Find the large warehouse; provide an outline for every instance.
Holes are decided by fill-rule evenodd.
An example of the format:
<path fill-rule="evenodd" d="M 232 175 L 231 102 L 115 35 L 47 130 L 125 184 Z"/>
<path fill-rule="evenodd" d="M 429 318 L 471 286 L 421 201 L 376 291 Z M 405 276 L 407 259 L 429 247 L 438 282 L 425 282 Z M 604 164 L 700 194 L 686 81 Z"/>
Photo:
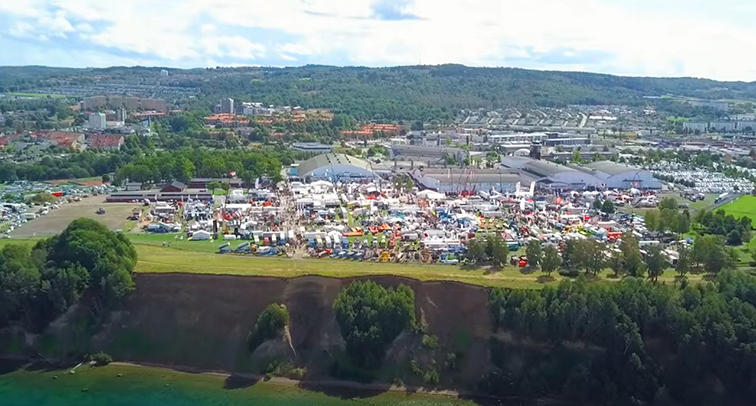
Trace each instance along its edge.
<path fill-rule="evenodd" d="M 473 170 L 456 168 L 452 169 L 430 169 L 426 168 L 421 170 L 417 170 L 412 174 L 418 182 L 424 187 L 442 193 L 456 194 L 482 191 L 489 192 L 493 190 L 503 193 L 512 192 L 516 190 L 516 184 L 521 181 L 520 176 L 515 172 L 503 168 L 499 169 L 477 169 Z"/>
<path fill-rule="evenodd" d="M 371 179 L 377 176 L 372 169 L 370 163 L 364 160 L 343 154 L 322 154 L 309 159 L 293 167 L 290 171 L 290 176 L 305 180 L 327 180 L 331 181 Z"/>
<path fill-rule="evenodd" d="M 609 161 L 600 161 L 584 165 L 592 174 L 603 181 L 607 188 L 614 189 L 628 189 L 632 188 L 641 189 L 661 189 L 662 185 L 658 180 L 653 177 L 652 173 L 646 170 L 625 165 Z"/>
<path fill-rule="evenodd" d="M 509 168 L 520 170 L 525 175 L 534 178 L 540 188 L 556 190 L 565 189 L 573 190 L 603 188 L 603 181 L 592 174 L 559 164 L 547 161 L 518 156 L 506 156 L 502 158 L 502 165 Z"/>

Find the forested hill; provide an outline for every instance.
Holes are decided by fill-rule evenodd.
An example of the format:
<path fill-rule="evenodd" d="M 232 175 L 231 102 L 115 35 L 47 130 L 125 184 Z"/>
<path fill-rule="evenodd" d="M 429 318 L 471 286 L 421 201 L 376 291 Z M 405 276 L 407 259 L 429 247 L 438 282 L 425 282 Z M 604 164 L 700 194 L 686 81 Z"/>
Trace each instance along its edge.
<path fill-rule="evenodd" d="M 242 101 L 252 100 L 272 104 L 330 108 L 361 118 L 409 119 L 413 118 L 450 117 L 459 109 L 531 106 L 557 107 L 572 104 L 625 104 L 638 105 L 646 103 L 644 96 L 674 95 L 707 99 L 756 99 L 756 82 L 724 82 L 692 78 L 651 78 L 625 77 L 591 73 L 542 71 L 507 68 L 476 68 L 457 65 L 391 67 L 387 68 L 309 66 L 282 68 L 253 67 L 180 70 L 170 68 L 171 76 L 160 80 L 161 84 L 200 88 L 205 102 L 229 96 Z M 31 67 L 43 82 L 47 76 L 60 81 L 61 76 L 96 77 L 107 80 L 128 80 L 131 84 L 143 77 L 143 84 L 154 81 L 161 68 L 121 68 L 66 70 L 51 68 L 48 76 L 41 67 Z M 28 86 L 29 76 L 19 74 L 24 68 L 0 68 L 0 90 L 17 86 L 20 75 Z"/>
<path fill-rule="evenodd" d="M 588 73 L 539 71 L 507 68 L 474 68 L 457 65 L 379 68 L 311 66 L 276 69 L 226 69 L 226 74 L 210 79 L 202 85 L 203 93 L 211 95 L 235 95 L 239 98 L 251 97 L 268 103 L 332 108 L 359 118 L 374 118 L 375 113 L 388 119 L 448 117 L 460 109 L 530 106 L 558 107 L 573 104 L 627 104 L 636 105 L 648 102 L 643 96 L 675 95 L 704 98 L 756 98 L 756 83 L 726 82 L 688 78 L 637 78 Z"/>

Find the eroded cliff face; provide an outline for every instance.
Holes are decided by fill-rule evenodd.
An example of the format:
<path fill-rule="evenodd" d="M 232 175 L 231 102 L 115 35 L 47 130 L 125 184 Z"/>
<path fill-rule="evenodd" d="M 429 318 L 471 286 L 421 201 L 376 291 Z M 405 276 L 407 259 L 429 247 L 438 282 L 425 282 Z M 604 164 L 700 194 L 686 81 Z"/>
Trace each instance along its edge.
<path fill-rule="evenodd" d="M 308 378 L 322 378 L 327 375 L 330 359 L 345 347 L 331 306 L 340 290 L 355 279 L 339 279 L 311 276 L 288 279 L 186 274 L 136 274 L 137 288 L 121 311 L 113 314 L 105 329 L 97 334 L 90 345 L 95 349 L 107 351 L 117 360 L 160 364 L 208 371 L 257 372 L 264 357 L 251 357 L 245 343 L 247 335 L 260 312 L 270 303 L 284 303 L 290 312 L 290 344 L 294 352 L 285 352 L 293 363 L 308 368 Z M 388 368 L 397 368 L 415 358 L 428 365 L 434 362 L 440 370 L 449 353 L 460 354 L 455 371 L 442 372 L 442 380 L 473 386 L 489 367 L 489 340 L 492 334 L 487 289 L 453 282 L 425 282 L 395 277 L 369 277 L 385 287 L 407 284 L 415 290 L 417 318 L 426 324 L 428 334 L 438 336 L 439 349 L 423 352 L 418 339 L 397 339 L 387 355 Z M 387 379 L 390 374 L 380 374 Z M 271 354 L 283 354 L 280 350 Z"/>

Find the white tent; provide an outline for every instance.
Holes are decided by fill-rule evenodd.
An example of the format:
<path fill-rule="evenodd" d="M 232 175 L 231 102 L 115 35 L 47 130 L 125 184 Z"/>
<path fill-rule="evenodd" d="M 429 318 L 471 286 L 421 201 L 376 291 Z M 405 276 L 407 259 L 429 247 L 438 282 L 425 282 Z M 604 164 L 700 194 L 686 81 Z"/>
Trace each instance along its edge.
<path fill-rule="evenodd" d="M 431 190 L 423 190 L 425 191 L 418 192 L 417 195 L 418 198 L 424 198 L 430 200 L 440 200 L 445 198 L 445 195 Z"/>
<path fill-rule="evenodd" d="M 201 230 L 193 233 L 192 236 L 191 240 L 196 241 L 209 240 L 211 236 L 211 233 L 207 231 Z"/>

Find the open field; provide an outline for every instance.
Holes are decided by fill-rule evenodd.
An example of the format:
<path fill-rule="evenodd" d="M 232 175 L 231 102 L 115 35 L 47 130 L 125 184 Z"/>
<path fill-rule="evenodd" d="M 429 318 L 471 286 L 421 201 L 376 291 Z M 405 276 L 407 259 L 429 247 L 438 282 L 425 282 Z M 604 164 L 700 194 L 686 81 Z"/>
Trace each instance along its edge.
<path fill-rule="evenodd" d="M 752 222 L 756 222 L 756 196 L 750 195 L 744 195 L 738 199 L 721 207 L 726 213 L 732 215 L 737 218 L 744 216 L 751 218 Z"/>
<path fill-rule="evenodd" d="M 495 272 L 483 268 L 463 269 L 459 266 L 431 264 L 408 264 L 363 262 L 346 260 L 316 259 L 297 260 L 277 257 L 267 257 L 245 256 L 230 254 L 218 254 L 205 250 L 211 245 L 214 249 L 216 244 L 205 242 L 172 242 L 172 247 L 167 247 L 135 242 L 139 258 L 135 272 L 148 273 L 175 273 L 221 274 L 249 276 L 266 276 L 288 278 L 309 275 L 344 278 L 374 275 L 386 275 L 406 277 L 422 281 L 456 281 L 473 285 L 497 287 L 539 289 L 548 283 L 555 283 L 565 278 L 553 273 L 553 280 L 546 280 L 542 272 L 507 266 L 502 270 Z M 671 269 L 658 279 L 662 282 L 673 283 L 676 274 Z M 689 281 L 700 281 L 703 275 L 688 275 Z M 201 244 L 197 247 L 205 251 L 190 250 L 192 244 Z M 606 279 L 610 272 L 606 271 L 599 279 Z"/>
<path fill-rule="evenodd" d="M 7 96 L 19 97 L 34 98 L 65 98 L 69 97 L 68 95 L 58 94 L 47 94 L 29 93 L 13 92 L 11 93 L 6 93 Z"/>
<path fill-rule="evenodd" d="M 135 245 L 139 258 L 135 271 L 139 273 L 187 273 L 217 275 L 263 276 L 285 278 L 312 275 L 340 278 L 348 278 L 374 275 L 379 276 L 399 276 L 424 281 L 455 281 L 478 286 L 535 289 L 540 289 L 547 284 L 556 283 L 565 278 L 555 273 L 550 281 L 542 272 L 507 266 L 503 270 L 494 272 L 484 268 L 466 269 L 452 265 L 410 263 L 409 264 L 366 262 L 346 260 L 318 259 L 304 259 L 300 260 L 278 257 L 260 257 L 251 255 L 217 254 L 218 241 L 183 241 L 175 239 L 173 234 L 152 235 L 142 234 L 127 234 Z M 0 248 L 8 244 L 22 244 L 32 246 L 36 239 L 0 239 Z M 674 283 L 676 273 L 670 268 L 658 279 L 662 283 Z M 693 283 L 703 280 L 703 275 L 689 274 L 687 279 Z M 612 272 L 606 269 L 597 279 L 613 281 L 609 276 Z M 750 254 L 742 253 L 742 266 L 750 262 Z M 162 247 L 163 242 L 169 243 L 170 247 Z"/>
<path fill-rule="evenodd" d="M 112 364 L 105 367 L 80 366 L 73 375 L 66 370 L 18 370 L 8 373 L 0 372 L 0 403 L 8 405 L 27 406 L 48 404 L 62 406 L 129 405 L 155 406 L 256 405 L 285 406 L 312 405 L 413 405 L 417 406 L 436 405 L 474 405 L 473 401 L 461 400 L 456 397 L 392 391 L 362 392 L 329 388 L 325 390 L 308 390 L 302 388 L 292 381 L 275 380 L 267 382 L 221 374 L 205 373 L 201 374 L 179 372 L 167 369 L 119 364 Z"/>
<path fill-rule="evenodd" d="M 46 215 L 33 220 L 25 224 L 11 233 L 11 238 L 18 239 L 49 236 L 57 234 L 64 230 L 72 220 L 84 217 L 97 220 L 113 230 L 121 229 L 134 208 L 139 207 L 135 204 L 123 203 L 111 203 L 104 205 L 104 196 L 93 196 L 80 201 L 63 205 L 58 209 L 52 210 Z M 106 214 L 100 215 L 96 214 L 96 210 L 101 207 L 106 210 Z"/>

